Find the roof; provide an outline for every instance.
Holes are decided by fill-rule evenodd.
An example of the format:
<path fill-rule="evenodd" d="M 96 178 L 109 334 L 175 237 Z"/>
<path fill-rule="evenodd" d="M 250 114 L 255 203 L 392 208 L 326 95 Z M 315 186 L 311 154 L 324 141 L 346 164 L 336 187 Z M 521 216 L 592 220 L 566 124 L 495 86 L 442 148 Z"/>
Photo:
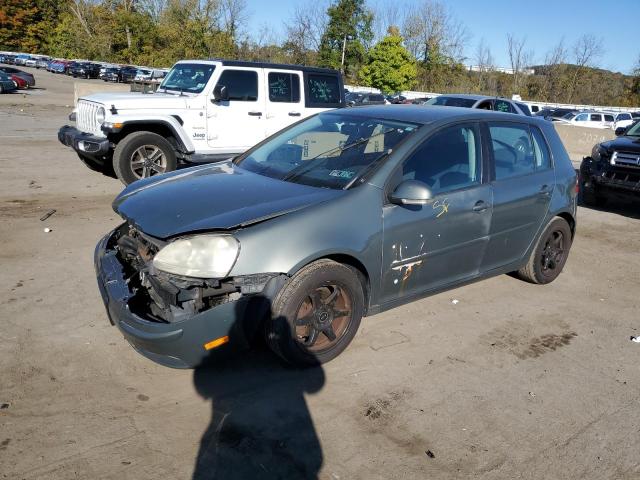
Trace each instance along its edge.
<path fill-rule="evenodd" d="M 283 64 L 259 62 L 243 61 L 211 58 L 204 60 L 200 59 L 182 60 L 176 63 L 220 63 L 224 66 L 249 67 L 259 68 L 280 69 L 285 69 L 296 70 L 315 73 L 335 74 L 340 72 L 336 70 L 331 69 L 290 64 Z"/>
<path fill-rule="evenodd" d="M 358 116 L 368 116 L 374 118 L 401 121 L 424 124 L 456 119 L 473 121 L 478 120 L 509 121 L 537 124 L 548 123 L 547 121 L 539 118 L 516 114 L 477 109 L 459 107 L 414 105 L 376 105 L 374 106 L 364 106 L 331 111 L 337 113 Z"/>

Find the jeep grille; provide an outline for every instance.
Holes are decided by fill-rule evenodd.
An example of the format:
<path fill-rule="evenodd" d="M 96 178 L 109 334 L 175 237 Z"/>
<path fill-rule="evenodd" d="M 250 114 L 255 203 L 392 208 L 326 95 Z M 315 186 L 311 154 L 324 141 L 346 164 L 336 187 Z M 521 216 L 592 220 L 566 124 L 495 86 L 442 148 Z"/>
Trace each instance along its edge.
<path fill-rule="evenodd" d="M 96 118 L 97 110 L 102 105 L 85 100 L 79 100 L 77 109 L 76 122 L 77 127 L 80 131 L 103 137 L 104 135 Z"/>

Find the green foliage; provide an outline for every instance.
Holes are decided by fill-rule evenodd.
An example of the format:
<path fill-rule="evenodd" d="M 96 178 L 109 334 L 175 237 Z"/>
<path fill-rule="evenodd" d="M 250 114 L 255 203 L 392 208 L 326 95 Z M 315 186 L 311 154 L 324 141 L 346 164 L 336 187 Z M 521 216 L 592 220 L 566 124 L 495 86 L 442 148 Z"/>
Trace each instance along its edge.
<path fill-rule="evenodd" d="M 365 61 L 366 49 L 373 39 L 372 24 L 374 15 L 366 8 L 365 0 L 338 0 L 338 2 L 330 6 L 327 11 L 329 21 L 326 29 L 322 37 L 318 54 L 318 61 L 321 66 L 337 69 L 342 69 L 342 54 L 344 46 L 344 73 L 348 76 L 356 72 L 359 66 Z"/>
<path fill-rule="evenodd" d="M 386 93 L 411 89 L 415 83 L 417 72 L 415 61 L 402 44 L 402 38 L 395 29 L 390 29 L 389 35 L 384 38 L 370 50 L 366 64 L 360 69 L 358 76 L 363 84 L 372 87 L 377 88 Z"/>

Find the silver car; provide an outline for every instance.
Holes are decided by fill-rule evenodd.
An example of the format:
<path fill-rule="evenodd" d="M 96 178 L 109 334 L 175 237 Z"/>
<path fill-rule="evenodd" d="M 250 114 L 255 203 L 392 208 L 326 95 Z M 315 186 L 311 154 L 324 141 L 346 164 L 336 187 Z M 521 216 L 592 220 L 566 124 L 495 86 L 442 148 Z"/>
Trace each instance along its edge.
<path fill-rule="evenodd" d="M 182 368 L 198 366 L 217 352 L 248 344 L 261 331 L 274 352 L 290 363 L 305 365 L 329 361 L 341 353 L 353 339 L 363 317 L 479 279 L 512 272 L 531 283 L 546 284 L 558 277 L 567 259 L 576 228 L 576 176 L 570 160 L 551 123 L 537 118 L 466 109 L 394 105 L 328 111 L 304 120 L 272 136 L 235 159 L 143 179 L 128 186 L 114 201 L 114 209 L 125 222 L 100 240 L 94 256 L 98 282 L 110 319 L 139 353 L 164 365 Z"/>

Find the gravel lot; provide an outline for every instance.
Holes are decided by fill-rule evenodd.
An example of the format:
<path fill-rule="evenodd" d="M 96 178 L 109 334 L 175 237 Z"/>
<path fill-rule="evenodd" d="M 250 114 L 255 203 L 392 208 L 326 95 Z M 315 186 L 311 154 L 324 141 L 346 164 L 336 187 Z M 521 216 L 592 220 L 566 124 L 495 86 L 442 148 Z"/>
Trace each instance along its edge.
<path fill-rule="evenodd" d="M 505 275 L 445 293 L 365 319 L 350 349 L 325 367 L 299 373 L 283 367 L 265 351 L 248 352 L 204 370 L 180 371 L 157 366 L 134 352 L 107 319 L 94 278 L 92 255 L 97 239 L 120 221 L 109 206 L 122 184 L 85 168 L 72 151 L 57 143 L 56 131 L 66 120 L 73 98 L 73 80 L 36 70 L 37 90 L 0 96 L 0 408 L 0 476 L 12 479 L 303 478 L 346 479 L 482 478 L 554 478 L 640 479 L 640 345 L 629 341 L 630 335 L 640 334 L 640 210 L 637 205 L 613 205 L 607 212 L 580 208 L 578 232 L 565 272 L 550 286 L 533 286 Z M 38 219 L 51 208 L 58 211 L 44 223 Z"/>

